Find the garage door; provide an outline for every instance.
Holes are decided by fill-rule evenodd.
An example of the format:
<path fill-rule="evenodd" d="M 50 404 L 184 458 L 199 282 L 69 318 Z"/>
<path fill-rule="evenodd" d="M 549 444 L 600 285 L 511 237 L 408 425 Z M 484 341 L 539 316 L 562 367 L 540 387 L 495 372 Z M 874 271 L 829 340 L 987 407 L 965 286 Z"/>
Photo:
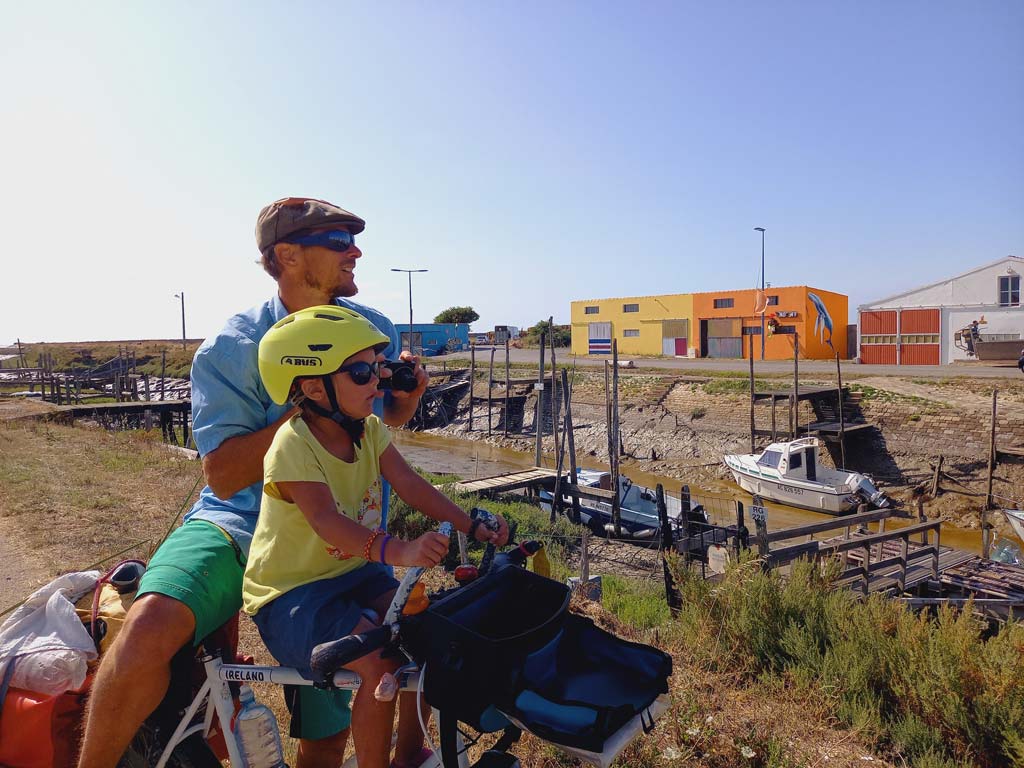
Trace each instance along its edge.
<path fill-rule="evenodd" d="M 588 354 L 611 354 L 611 322 L 603 322 L 601 323 L 590 323 L 588 329 Z"/>
<path fill-rule="evenodd" d="M 727 319 L 710 319 L 706 321 L 707 325 L 707 351 L 706 356 L 712 358 L 743 358 L 742 331 L 742 321 L 736 317 Z"/>
<path fill-rule="evenodd" d="M 940 311 L 936 309 L 905 309 L 900 312 L 899 324 L 900 330 L 900 353 L 899 360 L 901 365 L 940 365 Z"/>
<path fill-rule="evenodd" d="M 882 310 L 880 311 L 861 311 L 860 316 L 860 358 L 862 363 L 869 364 L 883 364 L 894 365 L 897 361 L 897 310 Z"/>

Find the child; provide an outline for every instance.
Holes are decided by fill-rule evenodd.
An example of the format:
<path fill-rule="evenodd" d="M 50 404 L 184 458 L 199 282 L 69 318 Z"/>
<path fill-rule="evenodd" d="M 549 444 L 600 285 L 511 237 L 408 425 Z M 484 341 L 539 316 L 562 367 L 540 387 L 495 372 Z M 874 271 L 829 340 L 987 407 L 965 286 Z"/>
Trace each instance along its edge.
<path fill-rule="evenodd" d="M 244 609 L 252 616 L 266 645 L 279 662 L 308 672 L 309 657 L 315 645 L 374 628 L 364 613 L 368 608 L 383 617 L 398 584 L 386 566 L 435 566 L 448 552 L 448 538 L 433 531 L 407 542 L 380 531 L 381 475 L 404 501 L 437 521 L 447 521 L 482 542 L 505 543 L 508 527 L 501 519 L 498 534 L 478 525 L 410 468 L 390 441 L 389 431 L 372 412 L 373 400 L 383 395 L 377 388 L 387 338 L 361 315 L 337 306 L 319 306 L 295 312 L 273 326 L 259 343 L 259 370 L 268 393 L 276 403 L 296 402 L 301 410 L 278 430 L 264 460 L 264 494 L 243 582 Z M 374 652 L 348 665 L 364 680 L 353 703 L 352 728 L 358 765 L 364 768 L 386 767 L 396 703 L 376 701 L 372 691 L 383 674 L 397 669 L 397 663 Z M 426 757 L 413 694 L 402 694 L 395 766 L 419 765 Z"/>

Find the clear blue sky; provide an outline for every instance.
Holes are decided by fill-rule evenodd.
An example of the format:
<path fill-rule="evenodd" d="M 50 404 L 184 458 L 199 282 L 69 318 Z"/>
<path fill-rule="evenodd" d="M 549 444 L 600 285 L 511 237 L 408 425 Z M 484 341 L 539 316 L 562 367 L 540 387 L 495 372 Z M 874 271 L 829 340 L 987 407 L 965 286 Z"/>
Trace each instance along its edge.
<path fill-rule="evenodd" d="M 471 304 L 481 314 L 477 329 L 500 323 L 527 326 L 549 315 L 567 323 L 571 299 L 752 287 L 758 279 L 761 225 L 767 228 L 767 280 L 775 285 L 808 284 L 850 295 L 850 307 L 1024 251 L 1024 2 L 994 1 L 725 2 L 571 3 L 8 3 L 1 30 L 0 199 L 6 252 L 0 342 L 176 337 L 181 329 L 176 291 L 185 290 L 189 337 L 213 334 L 228 315 L 269 297 L 274 285 L 255 263 L 254 220 L 260 206 L 281 196 L 308 195 L 328 198 L 366 217 L 358 297 L 405 322 L 408 283 L 390 267 L 429 268 L 413 279 L 416 319 L 427 320 L 446 306 Z"/>

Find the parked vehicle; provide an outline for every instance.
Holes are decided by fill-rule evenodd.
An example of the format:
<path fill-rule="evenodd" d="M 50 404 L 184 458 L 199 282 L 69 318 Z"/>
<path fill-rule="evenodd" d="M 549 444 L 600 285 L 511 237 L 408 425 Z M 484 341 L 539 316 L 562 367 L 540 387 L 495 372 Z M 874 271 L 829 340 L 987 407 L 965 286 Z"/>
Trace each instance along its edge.
<path fill-rule="evenodd" d="M 848 470 L 827 468 L 818 462 L 819 440 L 813 437 L 805 437 L 793 441 L 774 443 L 759 454 L 726 454 L 723 460 L 737 482 L 745 491 L 785 504 L 830 514 L 840 514 L 851 511 L 863 502 L 878 508 L 889 506 L 889 499 L 878 490 L 870 476 Z"/>

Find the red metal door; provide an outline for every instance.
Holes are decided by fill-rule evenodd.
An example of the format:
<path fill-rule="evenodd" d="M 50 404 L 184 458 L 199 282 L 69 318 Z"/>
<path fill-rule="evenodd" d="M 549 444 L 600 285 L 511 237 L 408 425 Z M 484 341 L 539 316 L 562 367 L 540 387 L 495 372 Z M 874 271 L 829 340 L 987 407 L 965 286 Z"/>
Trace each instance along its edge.
<path fill-rule="evenodd" d="M 688 354 L 687 345 L 687 338 L 675 338 L 675 355 L 684 357 Z"/>
<path fill-rule="evenodd" d="M 860 348 L 860 358 L 862 363 L 867 364 L 873 364 L 896 365 L 896 344 L 862 344 Z"/>

